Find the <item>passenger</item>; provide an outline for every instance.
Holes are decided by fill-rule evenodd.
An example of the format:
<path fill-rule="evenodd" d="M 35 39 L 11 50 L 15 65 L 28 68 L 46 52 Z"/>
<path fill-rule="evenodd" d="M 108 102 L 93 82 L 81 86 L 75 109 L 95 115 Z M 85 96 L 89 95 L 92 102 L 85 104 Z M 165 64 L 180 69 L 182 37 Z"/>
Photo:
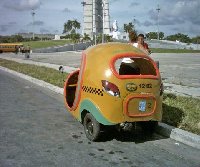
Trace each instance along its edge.
<path fill-rule="evenodd" d="M 149 55 L 150 53 L 151 55 L 151 50 L 149 49 L 148 44 L 144 42 L 144 35 L 143 34 L 139 34 L 137 38 L 137 46 L 136 47 L 143 51 L 145 53 Z"/>
<path fill-rule="evenodd" d="M 122 62 L 119 69 L 119 74 L 122 75 L 138 75 L 140 74 L 140 70 L 136 63 L 132 59 L 127 57 L 128 58 L 123 58 Z M 133 46 L 137 47 L 138 43 L 137 45 L 137 35 L 135 31 L 131 31 L 129 34 L 129 38 L 130 42 L 129 44 L 131 44 Z"/>
<path fill-rule="evenodd" d="M 129 44 L 134 45 L 132 46 L 138 47 L 136 46 L 137 44 L 137 35 L 135 31 L 131 31 L 130 33 L 129 31 Z M 134 61 L 129 58 L 123 58 L 122 63 L 131 63 Z"/>
<path fill-rule="evenodd" d="M 128 58 L 129 59 L 129 63 L 127 60 L 121 63 L 119 70 L 119 74 L 122 75 L 140 75 L 140 69 L 136 63 L 136 61 L 135 63 L 132 59 Z"/>

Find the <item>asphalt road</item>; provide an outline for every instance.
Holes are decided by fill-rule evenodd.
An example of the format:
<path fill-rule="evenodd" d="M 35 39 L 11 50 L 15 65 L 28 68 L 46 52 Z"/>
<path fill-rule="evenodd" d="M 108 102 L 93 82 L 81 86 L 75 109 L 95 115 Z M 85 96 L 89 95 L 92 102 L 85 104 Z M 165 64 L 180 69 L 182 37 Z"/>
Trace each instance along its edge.
<path fill-rule="evenodd" d="M 150 56 L 155 60 L 156 60 L 160 62 L 160 71 L 164 84 L 165 82 L 166 89 L 171 91 L 175 93 L 192 96 L 200 98 L 200 54 L 198 53 L 187 53 L 183 54 L 179 53 L 180 54 L 170 53 L 172 54 L 167 53 L 158 54 L 160 53 L 158 53 L 154 53 Z"/>
<path fill-rule="evenodd" d="M 85 136 L 83 126 L 74 119 L 65 109 L 62 96 L 56 94 L 50 91 L 32 84 L 24 80 L 2 71 L 0 71 L 0 167 L 59 167 L 80 167 L 107 167 L 111 166 L 128 167 L 140 166 L 153 167 L 167 166 L 174 167 L 200 167 L 200 150 L 196 149 L 175 141 L 169 138 L 165 138 L 156 134 L 152 137 L 144 136 L 141 131 L 136 131 L 131 134 L 127 133 L 122 135 L 118 133 L 112 134 L 106 137 L 100 142 L 90 142 Z"/>

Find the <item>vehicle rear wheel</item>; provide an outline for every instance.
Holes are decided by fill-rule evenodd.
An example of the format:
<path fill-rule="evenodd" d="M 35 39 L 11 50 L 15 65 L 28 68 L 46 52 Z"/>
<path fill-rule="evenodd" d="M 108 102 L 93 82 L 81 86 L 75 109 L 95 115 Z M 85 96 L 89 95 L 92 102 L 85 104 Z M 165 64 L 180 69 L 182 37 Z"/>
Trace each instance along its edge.
<path fill-rule="evenodd" d="M 92 141 L 96 141 L 99 138 L 100 134 L 100 124 L 94 117 L 91 113 L 87 113 L 84 118 L 83 124 L 84 126 L 85 133 L 87 138 Z"/>
<path fill-rule="evenodd" d="M 158 127 L 158 122 L 156 121 L 147 121 L 145 122 L 140 122 L 141 127 L 144 132 L 149 134 L 153 134 L 155 132 L 157 125 Z"/>
<path fill-rule="evenodd" d="M 2 49 L 1 51 L 0 49 L 0 54 L 3 53 Z"/>

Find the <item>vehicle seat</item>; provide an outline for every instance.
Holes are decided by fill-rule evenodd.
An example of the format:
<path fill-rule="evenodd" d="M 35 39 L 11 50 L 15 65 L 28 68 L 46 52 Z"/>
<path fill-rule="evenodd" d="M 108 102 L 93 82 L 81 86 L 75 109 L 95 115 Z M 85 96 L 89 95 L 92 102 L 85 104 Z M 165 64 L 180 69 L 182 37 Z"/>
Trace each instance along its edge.
<path fill-rule="evenodd" d="M 119 69 L 119 75 L 140 75 L 140 69 L 136 63 L 134 62 L 130 63 L 126 63 L 122 62 Z"/>

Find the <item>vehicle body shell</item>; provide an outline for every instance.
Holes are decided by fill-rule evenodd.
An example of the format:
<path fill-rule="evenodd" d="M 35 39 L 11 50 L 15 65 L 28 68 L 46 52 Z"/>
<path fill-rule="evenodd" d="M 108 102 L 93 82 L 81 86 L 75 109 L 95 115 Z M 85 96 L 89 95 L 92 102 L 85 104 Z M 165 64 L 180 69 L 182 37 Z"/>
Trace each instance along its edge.
<path fill-rule="evenodd" d="M 114 125 L 126 122 L 153 121 L 161 121 L 162 117 L 162 99 L 161 86 L 162 84 L 160 74 L 155 62 L 148 56 L 138 49 L 128 44 L 116 43 L 110 43 L 94 46 L 89 48 L 82 53 L 82 60 L 80 69 L 72 73 L 67 77 L 64 88 L 65 104 L 71 114 L 82 123 L 86 113 L 91 113 L 100 124 L 107 125 Z M 139 64 L 142 74 L 138 75 L 120 75 L 116 67 L 117 61 L 126 57 L 129 57 Z M 103 86 L 104 81 L 112 84 L 116 86 L 120 96 L 114 96 L 108 93 Z M 150 70 L 146 66 L 150 65 Z M 148 73 L 148 70 L 154 72 Z"/>

